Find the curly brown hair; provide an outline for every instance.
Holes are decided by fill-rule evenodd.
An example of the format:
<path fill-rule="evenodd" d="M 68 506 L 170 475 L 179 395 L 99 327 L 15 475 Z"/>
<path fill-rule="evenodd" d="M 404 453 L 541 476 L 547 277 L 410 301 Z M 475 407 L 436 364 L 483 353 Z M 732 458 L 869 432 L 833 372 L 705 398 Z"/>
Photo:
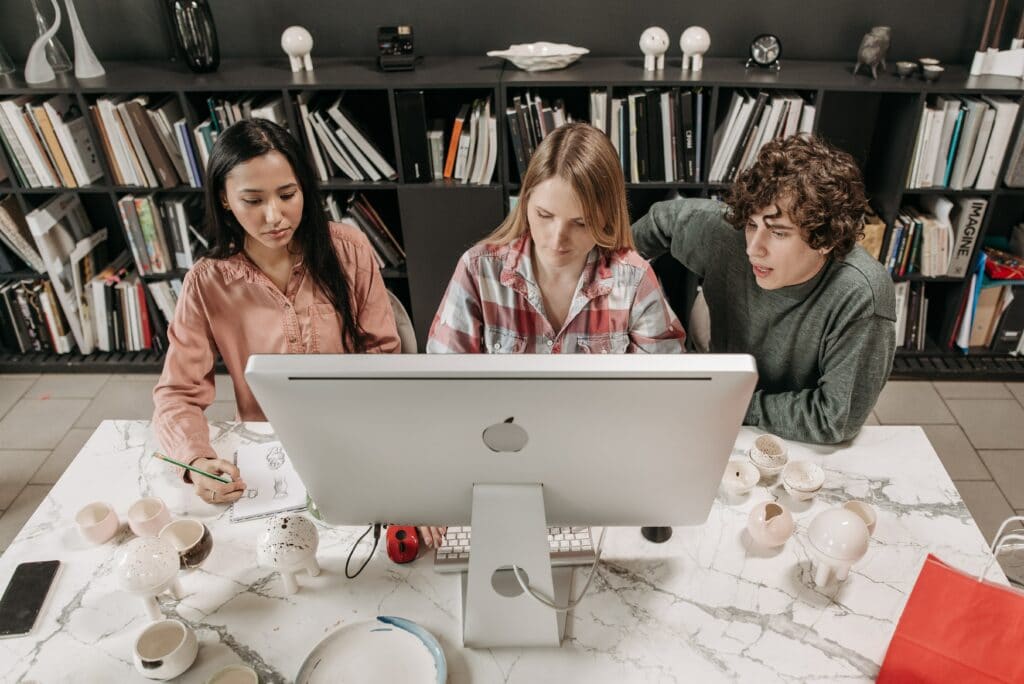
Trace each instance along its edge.
<path fill-rule="evenodd" d="M 810 247 L 814 249 L 832 248 L 831 255 L 841 260 L 851 251 L 862 236 L 865 214 L 868 208 L 861 172 L 851 155 L 813 136 L 793 136 L 787 139 L 770 141 L 762 147 L 753 166 L 739 174 L 724 200 L 729 207 L 726 218 L 736 229 L 743 230 L 751 216 L 774 204 L 782 202 L 789 204 L 786 213 L 790 220 L 799 228 Z"/>

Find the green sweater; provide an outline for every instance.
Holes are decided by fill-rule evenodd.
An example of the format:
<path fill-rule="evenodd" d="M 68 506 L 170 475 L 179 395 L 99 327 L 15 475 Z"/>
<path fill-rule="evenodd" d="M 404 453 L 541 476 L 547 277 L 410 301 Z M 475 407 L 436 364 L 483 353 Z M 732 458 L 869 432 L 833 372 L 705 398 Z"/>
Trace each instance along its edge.
<path fill-rule="evenodd" d="M 891 370 L 895 347 L 895 306 L 893 285 L 881 264 L 858 246 L 842 260 L 829 259 L 819 273 L 806 283 L 767 291 L 757 285 L 746 251 L 745 235 L 724 220 L 726 205 L 713 200 L 684 199 L 657 203 L 632 228 L 638 251 L 650 258 L 668 252 L 701 278 L 711 320 L 711 352 L 753 354 L 760 378 L 744 422 L 786 438 L 813 443 L 835 443 L 853 438 L 869 415 Z"/>

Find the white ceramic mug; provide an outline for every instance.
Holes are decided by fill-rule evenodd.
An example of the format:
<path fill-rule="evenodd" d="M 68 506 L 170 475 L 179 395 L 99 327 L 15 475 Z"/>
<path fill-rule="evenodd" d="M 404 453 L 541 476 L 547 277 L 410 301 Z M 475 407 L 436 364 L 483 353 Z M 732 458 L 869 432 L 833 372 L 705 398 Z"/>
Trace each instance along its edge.
<path fill-rule="evenodd" d="M 198 652 L 198 641 L 193 630 L 178 620 L 166 619 L 149 624 L 139 635 L 135 641 L 133 651 L 133 662 L 138 672 L 148 679 L 166 680 L 182 674 L 194 663 Z"/>
<path fill-rule="evenodd" d="M 252 668 L 246 665 L 240 664 L 234 664 L 226 667 L 218 671 L 207 680 L 206 684 L 259 684 L 258 676 Z"/>
<path fill-rule="evenodd" d="M 148 497 L 137 500 L 129 509 L 127 515 L 129 526 L 138 537 L 154 537 L 158 535 L 161 529 L 171 521 L 169 512 L 163 500 L 157 497 Z"/>
<path fill-rule="evenodd" d="M 119 529 L 120 521 L 116 513 L 107 502 L 92 502 L 80 509 L 75 516 L 75 521 L 80 535 L 83 539 L 92 544 L 101 544 L 112 538 Z"/>

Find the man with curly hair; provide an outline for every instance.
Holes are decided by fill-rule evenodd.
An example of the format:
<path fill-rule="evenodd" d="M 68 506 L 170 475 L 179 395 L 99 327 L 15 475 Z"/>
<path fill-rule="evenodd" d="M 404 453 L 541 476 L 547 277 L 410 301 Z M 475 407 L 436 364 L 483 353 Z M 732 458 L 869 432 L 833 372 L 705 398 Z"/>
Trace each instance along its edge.
<path fill-rule="evenodd" d="M 855 243 L 862 232 L 867 203 L 860 171 L 850 155 L 816 138 L 801 136 L 765 144 L 751 169 L 740 174 L 727 194 L 725 203 L 704 199 L 681 199 L 657 203 L 632 227 L 638 251 L 651 259 L 667 251 L 700 278 L 710 314 L 710 352 L 752 354 L 758 363 L 759 381 L 744 422 L 789 439 L 817 443 L 835 443 L 854 438 L 870 413 L 892 367 L 895 345 L 895 306 L 893 285 L 881 264 Z"/>

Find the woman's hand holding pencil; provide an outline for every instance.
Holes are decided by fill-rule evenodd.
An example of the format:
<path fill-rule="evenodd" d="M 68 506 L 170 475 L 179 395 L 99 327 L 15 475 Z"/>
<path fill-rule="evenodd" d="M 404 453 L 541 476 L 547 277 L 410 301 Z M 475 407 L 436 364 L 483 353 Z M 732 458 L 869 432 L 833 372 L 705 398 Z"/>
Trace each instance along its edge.
<path fill-rule="evenodd" d="M 216 504 L 232 503 L 241 497 L 246 488 L 245 484 L 240 475 L 238 468 L 230 462 L 219 458 L 199 458 L 187 465 L 161 453 L 154 453 L 155 457 L 185 469 L 188 474 L 198 496 L 206 502 Z"/>

